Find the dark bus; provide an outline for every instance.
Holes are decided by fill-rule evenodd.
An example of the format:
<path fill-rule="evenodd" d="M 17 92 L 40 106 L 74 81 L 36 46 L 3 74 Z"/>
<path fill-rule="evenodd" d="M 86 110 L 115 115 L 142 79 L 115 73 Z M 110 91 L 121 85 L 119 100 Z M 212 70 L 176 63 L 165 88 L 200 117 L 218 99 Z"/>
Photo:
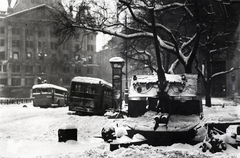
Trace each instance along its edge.
<path fill-rule="evenodd" d="M 103 80 L 98 78 L 88 77 L 83 77 L 77 76 L 79 77 L 74 77 L 71 82 L 71 83 L 70 91 L 68 101 L 69 111 L 74 111 L 78 113 L 84 113 L 102 115 L 106 112 L 107 109 L 111 109 L 113 108 L 112 99 L 112 84 L 109 83 Z"/>

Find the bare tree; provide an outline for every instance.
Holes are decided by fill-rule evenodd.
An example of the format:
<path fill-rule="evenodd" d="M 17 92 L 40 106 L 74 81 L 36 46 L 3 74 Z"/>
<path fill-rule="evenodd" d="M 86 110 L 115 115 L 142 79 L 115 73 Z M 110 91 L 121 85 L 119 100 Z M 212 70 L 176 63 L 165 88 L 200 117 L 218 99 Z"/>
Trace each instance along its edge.
<path fill-rule="evenodd" d="M 153 51 L 154 47 L 155 52 L 157 67 L 150 67 L 158 73 L 158 84 L 160 92 L 164 92 L 165 88 L 167 84 L 165 76 L 165 70 L 163 66 L 163 60 L 161 53 L 165 52 L 167 55 L 172 54 L 176 56 L 177 60 L 170 66 L 169 73 L 173 73 L 178 64 L 181 63 L 185 69 L 185 73 L 192 73 L 192 66 L 195 61 L 199 62 L 195 58 L 199 49 L 199 44 L 203 45 L 203 40 L 201 36 L 209 30 L 213 19 L 216 21 L 216 12 L 210 12 L 209 9 L 212 9 L 212 1 L 196 1 L 192 0 L 186 1 L 182 0 L 176 1 L 163 0 L 159 1 L 155 0 L 140 0 L 136 1 L 132 0 L 120 0 L 109 8 L 109 4 L 93 0 L 76 1 L 72 0 L 69 4 L 65 5 L 59 4 L 59 8 L 53 12 L 56 20 L 56 29 L 60 34 L 64 34 L 64 39 L 67 36 L 72 36 L 77 29 L 84 29 L 86 30 L 100 32 L 118 37 L 128 40 L 134 40 L 136 41 L 140 39 L 151 40 L 149 47 L 143 47 L 139 46 L 140 42 L 130 48 L 143 59 L 146 63 L 152 61 L 149 51 Z M 130 17 L 130 21 L 125 21 L 120 18 L 126 14 Z M 116 6 L 118 7 L 113 9 L 110 8 Z M 205 19 L 207 16 L 207 22 Z M 203 37 L 208 37 L 207 35 Z"/>

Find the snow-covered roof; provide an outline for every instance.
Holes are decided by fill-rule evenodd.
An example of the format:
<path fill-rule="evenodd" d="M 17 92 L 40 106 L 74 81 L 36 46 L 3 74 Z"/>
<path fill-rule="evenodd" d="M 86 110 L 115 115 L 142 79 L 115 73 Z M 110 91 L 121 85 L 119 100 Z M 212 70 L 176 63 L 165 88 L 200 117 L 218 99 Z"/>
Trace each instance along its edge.
<path fill-rule="evenodd" d="M 31 11 L 39 8 L 46 7 L 50 9 L 51 9 L 51 7 L 45 4 L 40 4 L 42 5 L 35 6 L 21 11 L 11 14 L 10 14 L 5 17 L 13 17 L 13 16 L 28 12 L 29 11 Z"/>
<path fill-rule="evenodd" d="M 53 84 L 44 83 L 42 84 L 33 85 L 32 89 L 41 88 L 53 88 L 65 91 L 67 91 L 67 89 L 63 87 L 58 86 Z"/>
<path fill-rule="evenodd" d="M 120 63 L 125 62 L 124 59 L 123 59 L 120 57 L 113 57 L 108 61 L 111 62 L 116 62 Z"/>
<path fill-rule="evenodd" d="M 100 84 L 100 83 L 104 85 L 106 85 L 112 87 L 112 84 L 105 81 L 105 80 L 98 78 L 90 77 L 76 76 L 78 77 L 74 77 L 72 80 L 72 82 L 79 82 L 83 83 L 96 84 Z"/>

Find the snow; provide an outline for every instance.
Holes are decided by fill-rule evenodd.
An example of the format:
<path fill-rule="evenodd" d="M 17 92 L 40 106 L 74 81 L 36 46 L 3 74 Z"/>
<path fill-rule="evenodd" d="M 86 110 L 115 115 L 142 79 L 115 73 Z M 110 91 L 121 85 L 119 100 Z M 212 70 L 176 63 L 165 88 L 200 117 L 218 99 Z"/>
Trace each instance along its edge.
<path fill-rule="evenodd" d="M 4 158 L 8 157 L 13 158 L 17 157 L 22 158 L 57 158 L 67 158 L 71 157 L 86 158 L 94 158 L 98 157 L 117 158 L 148 157 L 150 158 L 161 157 L 190 157 L 194 158 L 201 157 L 212 157 L 221 158 L 240 157 L 240 151 L 228 145 L 227 151 L 220 152 L 213 154 L 208 151 L 204 153 L 200 148 L 200 144 L 193 145 L 178 143 L 168 146 L 157 146 L 155 147 L 145 144 L 139 146 L 135 145 L 131 146 L 128 148 L 121 148 L 110 152 L 110 145 L 97 136 L 100 136 L 102 127 L 107 124 L 121 124 L 122 119 L 107 119 L 107 117 L 99 116 L 82 116 L 76 115 L 68 111 L 68 107 L 54 108 L 43 108 L 33 107 L 31 103 L 22 104 L 0 105 L 0 158 Z M 66 142 L 58 142 L 58 130 L 65 127 L 66 128 L 77 128 L 78 132 L 78 141 L 70 140 Z M 226 108 L 224 112 L 228 113 L 230 109 Z M 27 105 L 27 108 L 24 108 L 23 105 Z M 119 129 L 120 134 L 122 129 Z"/>
<path fill-rule="evenodd" d="M 198 76 L 195 74 L 184 74 L 185 80 L 182 79 L 183 74 L 164 74 L 166 75 L 166 79 L 169 83 L 167 88 L 166 89 L 167 92 L 169 96 L 179 97 L 179 99 L 184 98 L 186 99 L 190 97 L 196 97 L 197 91 L 197 80 Z M 132 100 L 136 100 L 140 98 L 155 97 L 157 96 L 158 88 L 157 83 L 158 79 L 157 75 L 137 75 L 135 79 L 133 78 L 132 77 L 131 84 L 129 90 L 129 99 Z M 137 87 L 141 87 L 142 91 L 140 92 L 136 91 Z M 179 88 L 182 88 L 182 91 L 179 91 Z M 147 89 L 147 85 L 149 86 Z"/>
<path fill-rule="evenodd" d="M 72 80 L 72 82 L 79 82 L 84 83 L 97 84 L 101 84 L 99 83 L 107 85 L 111 87 L 112 85 L 112 84 L 107 82 L 103 80 L 98 78 L 90 77 L 77 76 L 76 78 L 75 76 Z"/>
<path fill-rule="evenodd" d="M 67 90 L 66 88 L 51 84 L 45 83 L 41 84 L 38 84 L 33 86 L 32 89 L 41 88 L 54 88 L 59 89 L 64 91 L 68 91 Z"/>
<path fill-rule="evenodd" d="M 109 62 L 112 63 L 124 63 L 125 62 L 124 59 L 123 59 L 120 57 L 113 57 L 111 58 L 110 58 Z"/>

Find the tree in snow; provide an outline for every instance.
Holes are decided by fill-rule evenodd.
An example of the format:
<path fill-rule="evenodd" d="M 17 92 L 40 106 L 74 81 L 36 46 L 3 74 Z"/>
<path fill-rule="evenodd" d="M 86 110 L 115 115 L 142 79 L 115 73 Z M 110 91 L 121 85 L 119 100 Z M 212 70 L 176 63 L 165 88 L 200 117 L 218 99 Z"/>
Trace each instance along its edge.
<path fill-rule="evenodd" d="M 218 72 L 214 72 L 212 69 L 214 68 L 213 62 L 218 59 L 222 60 L 226 60 L 226 58 L 232 59 L 234 56 L 236 46 L 238 39 L 236 39 L 237 35 L 236 30 L 238 26 L 240 18 L 238 9 L 240 4 L 233 3 L 224 3 L 220 1 L 219 2 L 213 1 L 206 2 L 202 2 L 197 4 L 198 10 L 198 19 L 197 19 L 202 26 L 202 33 L 199 45 L 199 57 L 195 59 L 196 63 L 195 66 L 203 81 L 204 89 L 205 87 L 206 106 L 211 106 L 211 94 L 212 84 L 214 79 L 221 75 L 224 75 L 240 68 L 236 67 L 231 67 L 226 70 Z M 201 63 L 199 58 L 201 57 Z"/>
<path fill-rule="evenodd" d="M 169 11 L 173 12 L 179 9 L 178 13 L 182 13 L 177 17 L 175 16 L 171 19 L 187 18 L 193 18 L 194 16 L 187 6 L 191 4 L 186 3 L 170 2 L 158 3 L 158 1 L 152 0 L 131 1 L 121 0 L 118 1 L 118 9 L 111 12 L 106 3 L 91 0 L 87 1 L 72 1 L 65 10 L 59 10 L 59 15 L 55 14 L 57 18 L 59 32 L 68 33 L 69 36 L 73 34 L 76 28 L 86 29 L 92 31 L 97 31 L 126 39 L 136 39 L 143 38 L 151 40 L 154 47 L 155 54 L 157 62 L 157 71 L 159 82 L 159 90 L 163 93 L 166 86 L 165 72 L 163 67 L 160 48 L 177 56 L 178 60 L 183 64 L 187 73 L 191 73 L 191 66 L 197 51 L 198 42 L 200 38 L 201 30 L 199 25 L 192 25 L 195 32 L 189 32 L 188 38 L 181 39 L 181 44 L 175 36 L 173 29 L 168 29 L 165 25 L 161 23 L 161 16 L 164 16 L 164 11 Z M 127 12 L 137 27 L 132 27 L 132 25 L 126 25 L 125 22 L 120 19 L 121 15 Z M 123 28 L 128 30 L 126 34 L 122 30 Z M 144 50 L 140 50 L 137 52 L 147 52 Z M 62 9 L 67 6 L 61 6 Z"/>
<path fill-rule="evenodd" d="M 137 0 L 139 1 L 130 0 L 108 1 L 110 2 L 91 0 L 77 1 L 73 0 L 65 5 L 60 4 L 60 9 L 54 11 L 54 15 L 56 18 L 56 30 L 66 38 L 73 35 L 78 28 L 96 32 L 100 32 L 122 38 L 128 40 L 135 41 L 135 46 L 131 44 L 131 49 L 137 54 L 143 57 L 148 63 L 152 61 L 149 51 L 154 52 L 157 66 L 155 67 L 152 66 L 151 69 L 156 71 L 158 76 L 159 81 L 158 83 L 160 92 L 164 92 L 167 83 L 166 82 L 165 72 L 173 73 L 176 67 L 180 62 L 183 66 L 186 73 L 192 73 L 192 67 L 194 62 L 198 63 L 196 56 L 200 46 L 204 46 L 203 38 L 206 37 L 209 44 L 205 44 L 208 48 L 214 36 L 206 36 L 201 37 L 201 35 L 209 33 L 212 27 L 211 23 L 214 23 L 220 19 L 214 17 L 217 16 L 216 12 L 211 12 L 209 11 L 213 6 L 214 1 L 196 1 L 192 0 L 186 1 L 182 0 L 176 1 L 163 0 L 159 1 L 155 0 Z M 166 58 L 163 57 L 162 53 L 166 53 L 168 58 L 170 53 L 176 56 L 176 61 L 172 63 L 168 70 L 165 69 L 163 62 Z M 125 18 L 121 18 L 127 14 L 130 20 L 126 22 Z M 221 34 L 215 30 L 216 32 L 215 38 Z M 146 41 L 152 41 L 148 45 Z M 204 80 L 204 84 L 210 80 Z M 210 65 L 205 65 L 207 69 Z M 108 4 L 113 2 L 113 5 Z M 201 75 L 204 77 L 205 73 Z M 141 40 L 141 42 L 136 42 Z"/>
<path fill-rule="evenodd" d="M 206 106 L 211 106 L 211 98 L 212 80 L 218 76 L 226 74 L 238 69 L 233 67 L 225 71 L 217 72 L 212 71 L 213 66 L 212 63 L 216 57 L 221 60 L 225 60 L 226 57 L 233 58 L 237 40 L 236 29 L 238 26 L 239 17 L 238 10 L 239 4 L 233 3 L 235 4 L 212 1 L 192 1 L 192 3 L 189 2 L 188 9 L 194 14 L 193 18 L 189 18 L 186 16 L 181 16 L 181 10 L 168 11 L 167 13 L 161 13 L 165 16 L 158 16 L 155 18 L 160 19 L 160 23 L 171 30 L 175 38 L 178 45 L 182 45 L 183 39 L 190 39 L 188 34 L 194 33 L 195 31 L 194 26 L 198 25 L 201 29 L 201 35 L 198 43 L 195 43 L 196 48 L 188 48 L 192 45 L 187 46 L 184 43 L 181 47 L 182 51 L 185 45 L 185 49 L 184 54 L 187 55 L 192 49 L 196 57 L 193 56 L 184 62 L 180 62 L 179 57 L 170 65 L 169 52 L 165 52 L 161 50 L 162 59 L 165 71 L 169 73 L 174 73 L 176 67 L 185 62 L 185 72 L 191 72 L 194 65 L 196 69 L 202 78 L 205 90 L 206 102 Z M 127 51 L 131 52 L 128 58 L 135 61 L 134 63 L 138 62 L 137 68 L 143 68 L 146 64 L 152 71 L 156 71 L 154 63 L 155 63 L 155 58 L 151 46 L 153 45 L 151 40 L 147 40 L 142 38 L 143 39 L 138 39 L 128 40 L 128 44 Z M 178 19 L 182 20 L 168 20 L 175 16 Z M 123 45 L 119 50 L 123 50 L 127 46 Z M 134 19 L 132 23 L 127 25 L 134 26 Z M 143 17 L 145 13 L 141 12 L 141 17 Z M 195 63 L 193 66 L 192 64 L 195 59 Z M 164 34 L 160 37 L 166 37 Z M 198 54 L 195 54 L 197 48 Z M 124 54 L 126 50 L 121 52 Z M 192 42 L 191 39 L 187 42 Z M 161 35 L 162 32 L 158 33 Z"/>

